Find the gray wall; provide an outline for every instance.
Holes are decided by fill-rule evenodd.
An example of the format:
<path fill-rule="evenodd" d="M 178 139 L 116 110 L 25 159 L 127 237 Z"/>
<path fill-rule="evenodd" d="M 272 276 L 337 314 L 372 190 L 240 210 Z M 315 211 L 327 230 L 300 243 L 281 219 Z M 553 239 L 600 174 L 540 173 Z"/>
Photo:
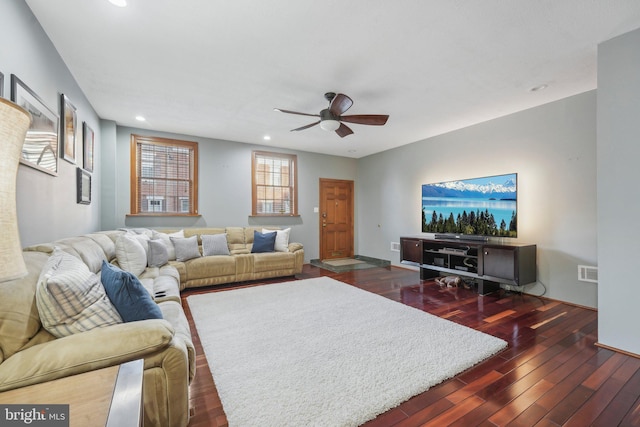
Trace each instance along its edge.
<path fill-rule="evenodd" d="M 638 330 L 640 319 L 638 288 L 636 273 L 640 256 L 640 246 L 634 220 L 640 217 L 640 203 L 637 196 L 640 177 L 638 162 L 640 154 L 640 29 L 600 44 L 598 51 L 598 131 L 597 135 L 598 165 L 598 216 L 599 306 L 598 338 L 600 343 L 640 355 L 640 340 Z"/>
<path fill-rule="evenodd" d="M 102 229 L 143 226 L 160 227 L 177 227 L 204 226 L 215 227 L 255 225 L 292 227 L 291 240 L 303 243 L 305 247 L 305 261 L 319 257 L 318 213 L 314 213 L 313 208 L 319 205 L 319 178 L 356 180 L 356 159 L 278 149 L 227 141 L 172 134 L 118 126 L 108 121 L 102 121 L 102 165 L 104 176 L 102 192 L 103 202 Z M 130 146 L 131 134 L 148 135 L 199 142 L 199 207 L 200 217 L 171 217 L 167 218 L 143 216 L 139 217 L 126 216 L 130 211 Z M 264 150 L 296 154 L 298 159 L 298 205 L 300 216 L 284 218 L 261 218 L 251 217 L 251 150 Z"/>
<path fill-rule="evenodd" d="M 24 1 L 0 1 L 0 70 L 4 75 L 4 97 L 10 99 L 10 75 L 15 74 L 44 101 L 48 107 L 59 114 L 60 94 L 65 93 L 76 107 L 79 125 L 78 140 L 82 139 L 81 124 L 86 120 L 95 132 L 97 150 L 100 146 L 99 119 L 55 49 Z M 99 228 L 100 224 L 100 168 L 96 167 L 93 177 L 92 205 L 80 205 L 76 203 L 76 166 L 59 158 L 58 165 L 58 176 L 52 176 L 20 164 L 17 180 L 17 207 L 21 240 L 23 246 L 93 231 Z M 76 148 L 78 166 L 82 166 L 82 146 L 79 142 Z"/>
<path fill-rule="evenodd" d="M 596 92 L 592 91 L 575 96 L 361 159 L 358 164 L 357 188 L 358 216 L 358 246 L 360 254 L 391 260 L 393 264 L 399 264 L 399 253 L 390 251 L 390 242 L 398 242 L 400 236 L 421 235 L 421 184 L 515 172 L 518 176 L 518 242 L 537 244 L 539 284 L 527 288 L 527 293 L 540 294 L 547 288 L 546 296 L 590 307 L 597 306 L 597 288 L 595 284 L 577 281 L 577 264 L 596 265 Z"/>

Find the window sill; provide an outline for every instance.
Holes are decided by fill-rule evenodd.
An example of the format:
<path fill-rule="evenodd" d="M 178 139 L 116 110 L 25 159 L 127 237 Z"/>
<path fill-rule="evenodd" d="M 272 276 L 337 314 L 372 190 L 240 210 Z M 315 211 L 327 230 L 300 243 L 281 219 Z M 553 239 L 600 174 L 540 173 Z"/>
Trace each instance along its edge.
<path fill-rule="evenodd" d="M 298 214 L 263 214 L 253 215 L 253 214 L 248 216 L 251 218 L 270 217 L 280 217 L 284 218 L 295 217 L 300 217 L 300 215 Z"/>
<path fill-rule="evenodd" d="M 126 217 L 201 217 L 201 215 L 199 214 L 192 214 L 172 213 L 140 213 L 136 214 L 126 214 Z"/>

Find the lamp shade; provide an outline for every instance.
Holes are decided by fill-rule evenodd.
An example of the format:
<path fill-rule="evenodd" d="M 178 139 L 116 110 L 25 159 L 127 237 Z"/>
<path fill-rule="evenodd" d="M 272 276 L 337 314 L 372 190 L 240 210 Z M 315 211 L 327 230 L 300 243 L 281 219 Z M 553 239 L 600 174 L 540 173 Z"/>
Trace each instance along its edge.
<path fill-rule="evenodd" d="M 333 131 L 337 130 L 340 126 L 340 122 L 336 120 L 328 119 L 326 120 L 322 120 L 320 124 L 320 126 L 323 130 L 328 131 Z"/>
<path fill-rule="evenodd" d="M 22 252 L 18 228 L 16 202 L 16 187 L 17 173 L 21 151 L 27 131 L 31 122 L 31 116 L 27 111 L 6 99 L 0 98 L 0 283 L 27 275 L 27 271 Z"/>

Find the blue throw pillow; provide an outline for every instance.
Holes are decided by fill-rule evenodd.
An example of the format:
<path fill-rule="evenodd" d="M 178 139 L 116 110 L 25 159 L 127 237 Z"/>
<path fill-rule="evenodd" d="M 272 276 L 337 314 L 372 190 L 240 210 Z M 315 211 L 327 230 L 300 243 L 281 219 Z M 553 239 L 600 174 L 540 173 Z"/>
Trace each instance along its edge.
<path fill-rule="evenodd" d="M 160 309 L 134 274 L 124 271 L 113 265 L 103 261 L 101 272 L 101 280 L 108 297 L 122 318 L 124 322 L 130 322 L 149 319 L 162 319 L 163 317 Z"/>
<path fill-rule="evenodd" d="M 277 233 L 276 232 L 262 233 L 254 230 L 254 240 L 251 252 L 253 253 L 257 253 L 274 252 L 275 241 Z"/>

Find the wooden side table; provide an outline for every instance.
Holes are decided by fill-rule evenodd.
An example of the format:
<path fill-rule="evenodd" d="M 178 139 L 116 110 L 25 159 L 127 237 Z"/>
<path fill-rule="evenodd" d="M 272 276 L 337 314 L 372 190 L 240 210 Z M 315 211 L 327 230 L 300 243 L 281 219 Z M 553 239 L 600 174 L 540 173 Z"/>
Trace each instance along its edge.
<path fill-rule="evenodd" d="M 143 360 L 141 359 L 119 365 L 29 386 L 0 393 L 0 404 L 27 404 L 40 405 L 69 404 L 69 426 L 74 427 L 98 426 L 115 427 L 137 427 L 142 426 L 143 418 Z"/>

